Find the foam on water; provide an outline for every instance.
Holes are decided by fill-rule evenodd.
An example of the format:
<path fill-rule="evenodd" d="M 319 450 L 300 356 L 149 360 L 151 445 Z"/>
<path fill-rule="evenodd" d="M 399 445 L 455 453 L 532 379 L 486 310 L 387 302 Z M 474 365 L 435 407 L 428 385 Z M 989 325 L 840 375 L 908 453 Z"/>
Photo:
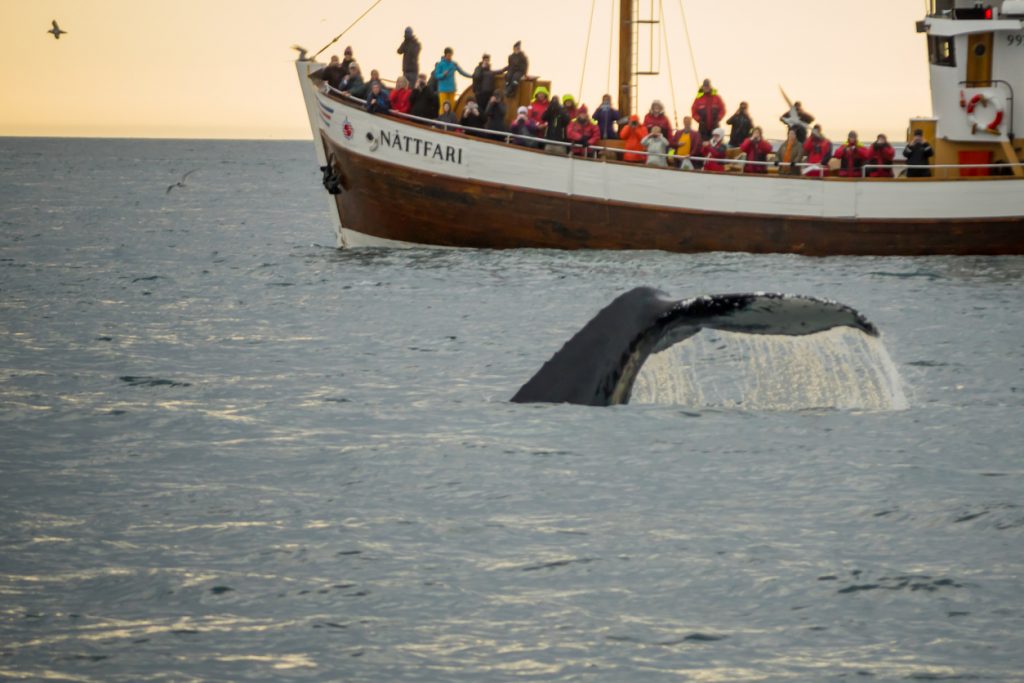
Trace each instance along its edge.
<path fill-rule="evenodd" d="M 806 336 L 753 335 L 707 330 L 648 359 L 637 378 L 631 402 L 645 404 L 673 404 L 691 407 L 720 407 L 778 411 L 823 408 L 878 410 L 904 410 L 908 405 L 901 378 L 882 341 L 846 327 Z"/>

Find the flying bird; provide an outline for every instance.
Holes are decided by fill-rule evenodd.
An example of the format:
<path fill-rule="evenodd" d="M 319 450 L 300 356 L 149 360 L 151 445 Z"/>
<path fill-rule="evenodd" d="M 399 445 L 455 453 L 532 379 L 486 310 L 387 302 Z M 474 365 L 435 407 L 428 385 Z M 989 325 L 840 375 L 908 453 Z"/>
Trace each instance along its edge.
<path fill-rule="evenodd" d="M 56 20 L 52 20 L 52 28 L 46 32 L 53 34 L 54 38 L 59 40 L 61 35 L 67 33 L 67 31 L 61 30 Z"/>
<path fill-rule="evenodd" d="M 299 45 L 294 45 L 290 48 L 297 51 L 300 53 L 296 61 L 308 61 L 307 54 L 307 50 Z"/>
<path fill-rule="evenodd" d="M 169 194 L 173 189 L 177 187 L 184 188 L 186 187 L 185 181 L 187 177 L 199 169 L 197 168 L 189 171 L 184 174 L 179 181 L 175 183 L 168 186 L 165 194 Z"/>

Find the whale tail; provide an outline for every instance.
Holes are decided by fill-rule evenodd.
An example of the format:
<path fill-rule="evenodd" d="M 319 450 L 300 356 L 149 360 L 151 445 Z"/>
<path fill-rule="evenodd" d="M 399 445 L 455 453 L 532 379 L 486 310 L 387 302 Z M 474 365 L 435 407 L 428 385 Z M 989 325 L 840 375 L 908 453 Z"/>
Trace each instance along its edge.
<path fill-rule="evenodd" d="M 511 398 L 514 403 L 543 402 L 604 406 L 628 403 L 636 377 L 648 357 L 695 335 L 703 328 L 750 334 L 799 336 L 812 334 L 843 326 L 857 329 L 871 336 L 878 336 L 878 330 L 854 309 L 836 302 L 812 297 L 765 293 L 708 295 L 680 301 L 673 300 L 661 291 L 646 287 L 634 289 L 619 296 L 603 309 L 575 335 Z"/>

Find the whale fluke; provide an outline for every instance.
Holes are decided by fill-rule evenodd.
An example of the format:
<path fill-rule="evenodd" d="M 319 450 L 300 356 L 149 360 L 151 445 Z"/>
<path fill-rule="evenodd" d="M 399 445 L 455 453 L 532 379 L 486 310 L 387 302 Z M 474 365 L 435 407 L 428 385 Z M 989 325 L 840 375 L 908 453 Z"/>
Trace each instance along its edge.
<path fill-rule="evenodd" d="M 877 329 L 854 309 L 836 302 L 812 297 L 768 293 L 718 294 L 677 301 L 657 289 L 641 287 L 622 294 L 602 310 L 560 349 L 512 398 L 513 403 L 544 402 L 604 406 L 628 403 L 635 379 L 648 357 L 696 334 L 705 328 L 750 334 L 797 336 L 817 333 L 841 326 L 852 327 L 872 336 L 878 336 Z"/>

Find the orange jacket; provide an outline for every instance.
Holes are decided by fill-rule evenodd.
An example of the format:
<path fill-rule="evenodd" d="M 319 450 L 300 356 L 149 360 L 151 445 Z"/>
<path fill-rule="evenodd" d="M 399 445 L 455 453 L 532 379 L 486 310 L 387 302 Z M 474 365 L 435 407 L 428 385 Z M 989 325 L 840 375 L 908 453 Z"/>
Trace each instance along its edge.
<path fill-rule="evenodd" d="M 628 151 L 643 151 L 644 148 L 641 142 L 648 134 L 648 129 L 639 123 L 639 119 L 636 115 L 632 115 L 629 120 L 629 124 L 621 127 L 619 133 L 619 137 L 626 142 L 625 149 L 628 150 L 624 155 L 624 160 L 628 162 L 644 162 L 647 158 L 646 154 L 632 154 Z"/>

